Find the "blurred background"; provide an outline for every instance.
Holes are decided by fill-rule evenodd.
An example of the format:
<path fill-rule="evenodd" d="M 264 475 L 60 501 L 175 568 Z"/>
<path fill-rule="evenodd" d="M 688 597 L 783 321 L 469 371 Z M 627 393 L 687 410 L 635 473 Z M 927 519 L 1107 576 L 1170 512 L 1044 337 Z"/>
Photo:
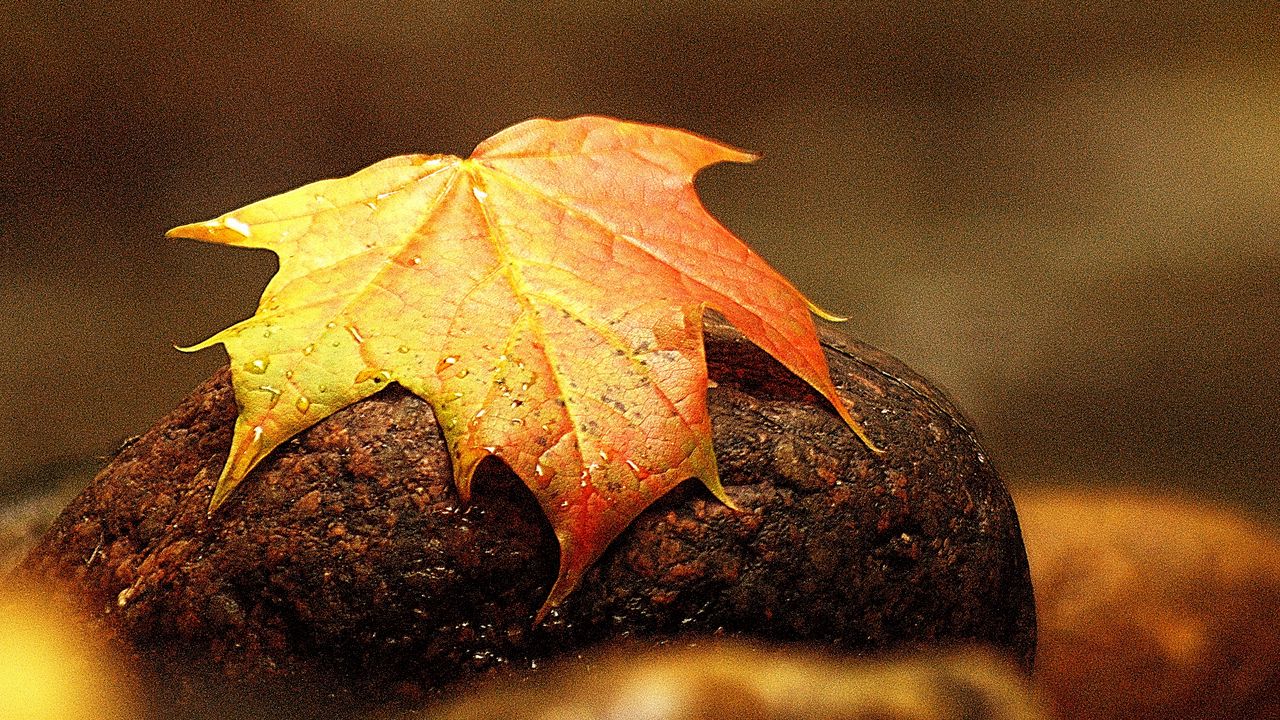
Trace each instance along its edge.
<path fill-rule="evenodd" d="M 167 227 L 208 218 L 262 197 L 411 151 L 465 153 L 486 136 L 523 118 L 591 113 L 681 127 L 765 154 L 756 165 L 712 167 L 698 181 L 707 206 L 820 305 L 851 316 L 848 333 L 890 351 L 945 388 L 972 416 L 1011 486 L 1140 484 L 1219 502 L 1280 522 L 1276 451 L 1280 417 L 1280 7 L 1272 2 L 1035 4 L 738 2 L 359 2 L 64 2 L 0 0 L 0 376 L 0 494 L 13 499 L 60 467 L 82 467 L 151 425 L 226 359 L 219 348 L 188 356 L 174 351 L 249 315 L 276 265 L 272 254 L 162 238 Z"/>

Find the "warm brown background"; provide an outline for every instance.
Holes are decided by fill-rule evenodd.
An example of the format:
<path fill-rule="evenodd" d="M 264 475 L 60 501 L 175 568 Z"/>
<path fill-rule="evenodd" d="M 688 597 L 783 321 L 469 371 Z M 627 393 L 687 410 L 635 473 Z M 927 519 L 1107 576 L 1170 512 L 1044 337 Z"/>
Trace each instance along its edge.
<path fill-rule="evenodd" d="M 465 153 L 488 134 L 527 117 L 597 113 L 684 127 L 766 154 L 754 167 L 715 167 L 699 183 L 709 207 L 820 304 L 853 316 L 847 330 L 896 354 L 944 386 L 974 416 L 1003 472 L 1012 483 L 1165 483 L 1280 520 L 1275 454 L 1280 423 L 1280 14 L 1275 3 L 1193 3 L 1037 3 L 1035 9 L 955 3 L 880 2 L 836 7 L 804 2 L 659 3 L 632 1 L 457 3 L 301 1 L 269 3 L 116 2 L 97 12 L 69 3 L 0 1 L 0 240 L 0 491 L 10 496 L 50 463 L 103 453 L 150 424 L 224 360 L 220 349 L 189 356 L 174 351 L 252 313 L 275 262 L 272 255 L 161 238 L 162 231 L 313 180 L 345 174 L 387 156 L 412 151 Z"/>

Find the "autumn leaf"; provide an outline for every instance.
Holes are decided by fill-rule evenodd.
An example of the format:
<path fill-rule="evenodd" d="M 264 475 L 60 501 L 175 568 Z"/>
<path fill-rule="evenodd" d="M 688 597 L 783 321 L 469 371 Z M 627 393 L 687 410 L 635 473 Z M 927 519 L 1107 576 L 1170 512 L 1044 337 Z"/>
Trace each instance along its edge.
<path fill-rule="evenodd" d="M 174 228 L 167 236 L 273 250 L 281 261 L 253 316 L 186 350 L 226 345 L 239 412 L 229 456 L 213 495 L 211 513 L 278 444 L 337 410 L 396 382 L 432 403 L 451 453 L 456 485 L 465 502 L 476 466 L 489 455 L 500 457 L 532 490 L 555 531 L 561 550 L 559 576 L 542 611 L 562 601 L 605 548 L 643 509 L 683 480 L 697 476 L 718 499 L 731 504 L 718 479 L 712 448 L 701 321 L 705 306 L 716 309 L 749 338 L 825 396 L 871 449 L 875 449 L 836 395 L 804 296 L 704 210 L 692 184 L 696 172 L 720 161 L 751 162 L 755 156 L 682 131 L 595 117 L 559 121 L 535 119 L 512 126 L 480 144 L 468 159 L 444 155 L 409 155 L 384 160 L 345 178 L 316 182 L 203 222 Z"/>

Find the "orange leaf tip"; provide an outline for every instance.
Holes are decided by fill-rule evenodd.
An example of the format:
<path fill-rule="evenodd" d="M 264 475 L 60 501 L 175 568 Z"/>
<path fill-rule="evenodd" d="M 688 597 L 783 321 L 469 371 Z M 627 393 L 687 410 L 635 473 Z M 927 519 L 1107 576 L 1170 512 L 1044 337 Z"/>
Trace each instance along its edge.
<path fill-rule="evenodd" d="M 249 224 L 231 215 L 224 216 L 207 221 L 179 226 L 171 229 L 164 234 L 166 238 L 184 238 L 209 241 L 226 240 L 234 241 L 247 239 L 252 236 L 252 230 Z"/>

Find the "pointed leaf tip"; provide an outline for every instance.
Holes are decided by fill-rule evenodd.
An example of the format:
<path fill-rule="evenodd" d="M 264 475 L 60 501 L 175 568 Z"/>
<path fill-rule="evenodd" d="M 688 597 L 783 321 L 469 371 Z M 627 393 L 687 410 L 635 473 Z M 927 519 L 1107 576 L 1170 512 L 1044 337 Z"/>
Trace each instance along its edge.
<path fill-rule="evenodd" d="M 827 311 L 810 300 L 806 299 L 809 310 L 814 314 L 823 319 L 832 322 L 844 322 L 849 321 L 850 317 L 835 314 Z"/>
<path fill-rule="evenodd" d="M 248 239 L 252 236 L 252 229 L 250 225 L 231 214 L 227 214 L 217 218 L 202 222 L 183 225 L 168 230 L 165 234 L 165 238 L 176 238 L 191 239 L 208 242 L 225 243 L 238 243 Z"/>

